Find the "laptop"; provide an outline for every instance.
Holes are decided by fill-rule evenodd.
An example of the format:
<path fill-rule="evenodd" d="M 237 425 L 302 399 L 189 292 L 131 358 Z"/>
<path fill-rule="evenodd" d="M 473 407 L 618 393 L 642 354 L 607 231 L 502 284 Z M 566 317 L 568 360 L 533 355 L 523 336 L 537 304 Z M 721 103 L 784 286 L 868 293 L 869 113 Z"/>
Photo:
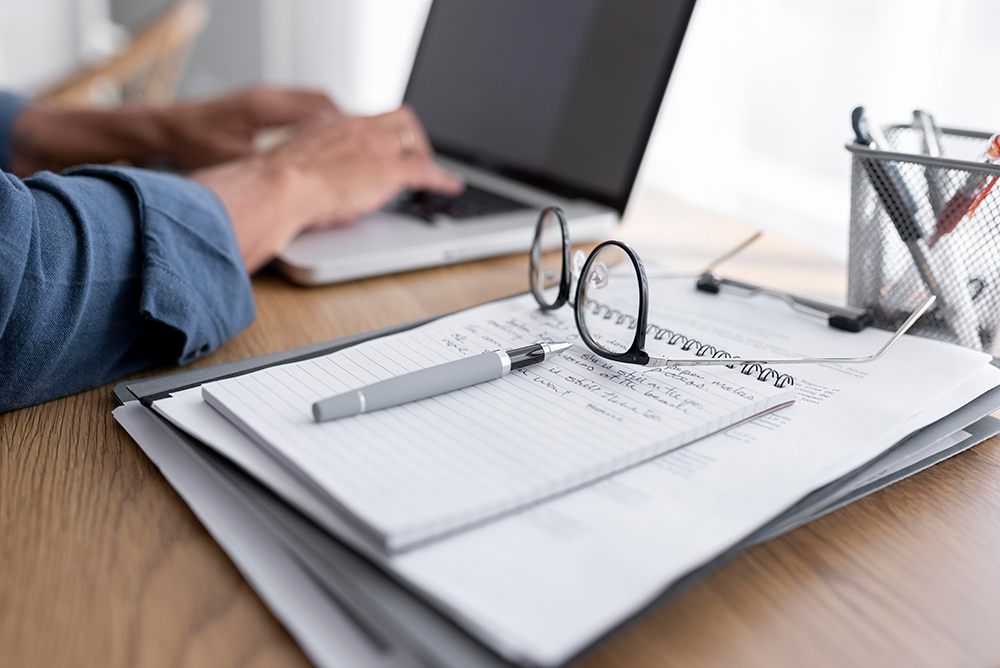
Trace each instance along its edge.
<path fill-rule="evenodd" d="M 440 164 L 465 178 L 467 190 L 455 198 L 409 192 L 347 227 L 302 233 L 273 263 L 276 269 L 294 282 L 307 285 L 324 284 L 529 250 L 540 208 L 557 204 L 566 212 L 574 244 L 608 237 L 624 212 L 692 11 L 695 0 L 435 0 L 430 9 L 404 97 L 424 124 Z"/>

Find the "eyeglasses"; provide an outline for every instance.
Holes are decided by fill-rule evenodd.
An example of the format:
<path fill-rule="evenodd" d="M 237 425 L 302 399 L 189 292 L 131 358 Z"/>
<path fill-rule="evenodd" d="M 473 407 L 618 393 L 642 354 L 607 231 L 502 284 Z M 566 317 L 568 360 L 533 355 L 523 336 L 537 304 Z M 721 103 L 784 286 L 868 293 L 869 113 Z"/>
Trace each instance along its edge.
<path fill-rule="evenodd" d="M 602 242 L 587 256 L 579 249 L 572 255 L 568 224 L 564 212 L 555 206 L 541 211 L 531 248 L 529 277 L 532 293 L 541 308 L 547 312 L 569 304 L 574 309 L 575 321 L 581 338 L 590 350 L 606 359 L 653 368 L 671 365 L 697 366 L 710 365 L 734 365 L 735 358 L 728 353 L 706 347 L 696 350 L 694 357 L 672 358 L 652 356 L 645 349 L 646 335 L 651 332 L 657 337 L 662 328 L 648 324 L 649 292 L 647 273 L 637 253 L 624 242 L 615 240 Z M 820 313 L 833 317 L 838 314 L 838 308 L 787 293 L 726 279 L 716 279 L 708 270 L 694 274 L 654 274 L 658 278 L 697 278 L 703 282 L 713 279 L 717 292 L 724 289 L 747 297 L 763 294 L 781 299 L 797 310 Z M 737 363 L 744 365 L 847 363 L 866 363 L 878 359 L 925 313 L 933 307 L 936 298 L 931 294 L 907 319 L 878 351 L 867 357 L 789 358 L 739 358 Z M 755 240 L 758 234 L 711 264 L 710 268 L 731 257 Z M 558 253 L 545 253 L 545 249 L 559 249 Z"/>

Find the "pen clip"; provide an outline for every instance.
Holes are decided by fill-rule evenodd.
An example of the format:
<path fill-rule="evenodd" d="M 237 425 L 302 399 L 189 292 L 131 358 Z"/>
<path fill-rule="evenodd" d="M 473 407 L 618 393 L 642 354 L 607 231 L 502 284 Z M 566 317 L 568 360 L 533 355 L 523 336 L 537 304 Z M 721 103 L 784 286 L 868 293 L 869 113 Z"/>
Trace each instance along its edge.
<path fill-rule="evenodd" d="M 872 148 L 873 140 L 867 129 L 867 122 L 864 107 L 858 106 L 852 112 L 851 118 L 852 126 L 856 136 L 856 142 Z"/>
<path fill-rule="evenodd" d="M 941 157 L 942 153 L 939 138 L 939 131 L 931 114 L 923 110 L 918 109 L 913 111 L 913 126 L 921 131 L 923 142 L 923 148 L 925 153 L 932 157 Z"/>

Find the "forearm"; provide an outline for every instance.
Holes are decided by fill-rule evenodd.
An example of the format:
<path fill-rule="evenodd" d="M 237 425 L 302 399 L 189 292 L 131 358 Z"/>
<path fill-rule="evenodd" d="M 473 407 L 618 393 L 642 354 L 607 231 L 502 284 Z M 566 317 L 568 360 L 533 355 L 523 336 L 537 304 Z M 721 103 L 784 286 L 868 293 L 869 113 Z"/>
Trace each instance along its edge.
<path fill-rule="evenodd" d="M 161 110 L 156 108 L 126 108 L 115 110 L 87 110 L 65 109 L 37 104 L 24 110 L 15 122 L 12 132 L 11 170 L 23 177 L 45 169 L 56 171 L 72 166 L 91 163 L 107 163 L 119 160 L 133 160 L 167 152 L 167 140 Z"/>

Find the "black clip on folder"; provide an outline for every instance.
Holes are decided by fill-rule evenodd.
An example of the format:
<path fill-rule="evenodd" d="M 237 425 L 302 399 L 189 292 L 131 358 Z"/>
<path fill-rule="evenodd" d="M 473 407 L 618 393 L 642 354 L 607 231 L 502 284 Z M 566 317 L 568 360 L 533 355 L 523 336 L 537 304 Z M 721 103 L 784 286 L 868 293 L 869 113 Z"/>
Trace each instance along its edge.
<path fill-rule="evenodd" d="M 720 278 L 709 272 L 705 272 L 697 279 L 696 286 L 698 290 L 711 294 L 729 291 L 746 296 L 761 294 L 776 297 L 787 303 L 793 308 L 798 311 L 827 318 L 830 327 L 849 332 L 861 332 L 875 321 L 869 311 L 848 306 L 837 306 L 814 299 L 729 278 Z"/>

